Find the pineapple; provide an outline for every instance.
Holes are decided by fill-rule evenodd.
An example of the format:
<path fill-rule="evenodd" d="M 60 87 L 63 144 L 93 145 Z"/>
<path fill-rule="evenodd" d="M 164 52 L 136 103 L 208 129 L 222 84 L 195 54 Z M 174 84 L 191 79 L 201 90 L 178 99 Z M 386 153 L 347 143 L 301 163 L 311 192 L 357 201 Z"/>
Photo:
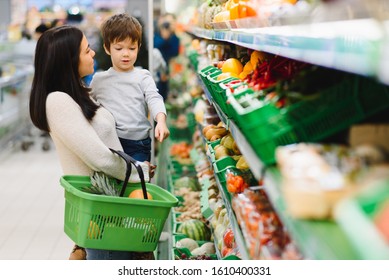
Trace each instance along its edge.
<path fill-rule="evenodd" d="M 105 174 L 101 172 L 94 172 L 90 178 L 91 178 L 91 182 L 92 186 L 84 187 L 84 191 L 95 194 L 101 194 L 111 196 L 120 196 L 120 191 L 116 183 L 114 178 L 109 177 Z"/>

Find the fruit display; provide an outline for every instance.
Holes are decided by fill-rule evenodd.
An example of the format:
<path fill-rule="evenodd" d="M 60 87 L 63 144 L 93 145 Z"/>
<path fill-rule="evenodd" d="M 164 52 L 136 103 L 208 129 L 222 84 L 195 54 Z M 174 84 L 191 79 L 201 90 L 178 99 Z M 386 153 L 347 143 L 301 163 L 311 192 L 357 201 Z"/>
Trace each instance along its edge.
<path fill-rule="evenodd" d="M 366 181 L 366 177 L 379 177 L 372 167 L 378 163 L 368 154 L 366 149 L 351 148 L 343 145 L 327 144 L 301 143 L 278 148 L 277 153 L 277 160 L 282 176 L 282 190 L 284 194 L 287 208 L 291 216 L 296 218 L 311 219 L 332 219 L 334 208 L 338 202 L 344 198 L 353 194 L 364 185 L 363 182 Z M 388 170 L 383 169 L 379 172 L 389 175 Z M 373 147 L 370 147 L 370 154 L 374 151 Z M 381 157 L 375 157 L 377 161 Z M 366 161 L 366 157 L 371 158 Z"/>
<path fill-rule="evenodd" d="M 203 134 L 208 141 L 214 141 L 221 138 L 227 134 L 228 132 L 226 128 L 224 126 L 220 121 L 218 125 L 215 125 L 211 124 L 204 127 L 202 133 L 203 131 Z"/>
<path fill-rule="evenodd" d="M 276 259 L 281 259 L 286 256 L 289 258 L 300 259 L 301 257 L 296 248 L 291 243 L 290 237 L 286 232 L 278 216 L 269 202 L 268 198 L 263 190 L 253 191 L 247 189 L 242 193 L 232 198 L 232 206 L 235 212 L 239 224 L 246 241 L 250 256 L 253 259 L 261 259 L 265 258 Z"/>
<path fill-rule="evenodd" d="M 211 232 L 209 228 L 204 222 L 197 219 L 191 219 L 189 220 L 184 221 L 178 226 L 177 231 L 177 233 L 179 233 L 183 234 L 192 239 L 199 241 L 209 241 L 211 238 Z"/>
<path fill-rule="evenodd" d="M 182 142 L 172 144 L 170 148 L 170 154 L 172 157 L 176 157 L 180 159 L 188 159 L 190 156 L 190 151 L 192 147 L 192 145 L 186 142 L 182 141 Z"/>
<path fill-rule="evenodd" d="M 326 9 L 317 4 L 321 2 L 325 3 L 330 1 L 288 0 L 270 0 L 266 1 L 250 0 L 223 0 L 211 1 L 203 0 L 191 19 L 191 23 L 205 29 L 228 29 L 241 28 L 266 27 L 282 23 L 287 25 L 288 24 L 305 23 L 311 20 L 311 14 L 314 9 Z"/>
<path fill-rule="evenodd" d="M 336 36 L 331 39 L 317 31 L 312 33 L 310 27 L 337 25 L 325 21 L 327 8 L 345 7 L 344 1 L 256 1 L 221 0 L 217 1 L 200 1 L 194 15 L 196 27 L 188 26 L 188 32 L 193 38 L 192 50 L 196 52 L 198 80 L 204 92 L 196 91 L 198 101 L 196 108 L 197 140 L 201 139 L 206 153 L 201 155 L 201 163 L 197 173 L 201 187 L 201 210 L 212 230 L 219 259 L 224 256 L 236 246 L 243 259 L 342 259 L 357 258 L 346 232 L 334 215 L 334 208 L 360 188 L 359 183 L 375 178 L 374 171 L 366 169 L 369 161 L 386 158 L 382 153 L 368 149 L 359 149 L 369 157 L 350 153 L 342 149 L 334 152 L 326 143 L 348 145 L 347 133 L 351 125 L 372 119 L 383 121 L 386 111 L 376 115 L 387 103 L 388 88 L 370 79 L 374 71 L 365 71 L 371 57 L 368 52 L 362 51 L 354 56 L 357 46 L 349 41 L 349 31 Z M 386 232 L 384 204 L 380 205 L 380 211 L 371 212 L 363 208 L 381 236 Z M 324 145 L 314 156 L 301 156 L 299 149 L 281 155 L 277 150 L 288 149 L 290 144 L 313 145 Z M 343 14 L 350 24 L 352 29 L 354 19 Z M 348 59 L 348 55 L 356 59 L 352 67 L 344 67 L 355 59 Z M 323 17 L 313 18 L 313 9 Z M 387 133 L 382 142 L 386 146 Z M 351 5 L 350 10 L 360 10 Z M 333 55 L 331 60 L 326 54 Z"/>
<path fill-rule="evenodd" d="M 176 219 L 177 222 L 181 222 L 192 219 L 198 219 L 203 220 L 203 217 L 201 213 L 200 204 L 200 192 L 198 191 L 193 190 L 187 187 L 181 187 L 181 188 L 174 191 L 175 195 L 178 196 L 182 197 L 183 201 L 184 202 L 180 205 L 174 208 L 175 212 L 180 214 Z"/>
<path fill-rule="evenodd" d="M 180 257 L 183 258 L 182 254 L 186 254 L 186 257 L 189 258 L 192 256 L 199 256 L 200 258 L 206 256 L 209 256 L 210 258 L 214 258 L 216 252 L 215 249 L 214 243 L 209 241 L 197 241 L 193 239 L 185 237 L 184 238 L 177 236 L 176 239 L 176 243 L 175 241 L 174 248 L 178 250 L 177 251 L 181 253 Z M 190 253 L 189 253 L 185 250 L 187 249 Z"/>
<path fill-rule="evenodd" d="M 196 177 L 183 176 L 175 180 L 174 185 L 174 189 L 177 191 L 181 189 L 185 188 L 189 189 L 193 191 L 199 191 L 201 190 L 200 185 Z"/>

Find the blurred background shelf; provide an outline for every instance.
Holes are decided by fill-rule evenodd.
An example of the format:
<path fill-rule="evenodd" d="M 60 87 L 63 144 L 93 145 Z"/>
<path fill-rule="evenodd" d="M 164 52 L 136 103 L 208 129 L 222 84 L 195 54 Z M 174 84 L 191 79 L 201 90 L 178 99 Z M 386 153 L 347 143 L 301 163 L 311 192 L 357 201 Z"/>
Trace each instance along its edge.
<path fill-rule="evenodd" d="M 190 32 L 198 37 L 223 41 L 228 42 L 255 50 L 259 50 L 286 57 L 322 66 L 366 76 L 374 76 L 379 78 L 383 82 L 389 85 L 389 78 L 386 70 L 388 57 L 388 21 L 380 22 L 371 18 L 361 19 L 282 26 L 278 26 L 255 28 L 248 28 L 224 30 L 211 30 L 199 28 L 193 28 Z"/>
<path fill-rule="evenodd" d="M 295 219 L 289 216 L 281 190 L 280 185 L 281 176 L 277 168 L 273 167 L 267 170 L 264 179 L 264 188 L 269 197 L 270 200 L 276 209 L 279 216 L 298 247 L 301 251 L 305 259 L 330 260 L 353 260 L 360 259 L 360 257 L 348 238 L 336 222 L 332 221 L 316 221 Z"/>

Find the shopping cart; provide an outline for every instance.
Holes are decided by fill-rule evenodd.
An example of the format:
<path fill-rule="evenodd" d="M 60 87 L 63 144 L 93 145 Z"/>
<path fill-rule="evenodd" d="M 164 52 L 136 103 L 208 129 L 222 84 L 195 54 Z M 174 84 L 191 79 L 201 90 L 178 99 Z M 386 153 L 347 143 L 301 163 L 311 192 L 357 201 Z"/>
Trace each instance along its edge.
<path fill-rule="evenodd" d="M 123 158 L 127 164 L 127 168 L 126 177 L 123 183 L 119 197 L 91 194 L 82 190 L 92 184 L 89 176 L 62 176 L 60 182 L 65 190 L 65 233 L 78 245 L 87 248 L 111 250 L 147 252 L 154 251 L 158 244 L 159 238 L 166 220 L 172 207 L 175 207 L 178 203 L 178 199 L 169 192 L 156 185 L 149 183 L 145 183 L 143 173 L 139 163 L 126 154 L 120 151 L 110 150 Z M 132 165 L 135 166 L 141 179 L 141 183 L 127 183 L 130 175 Z M 127 197 L 134 189 L 143 189 L 143 194 L 145 199 L 132 199 Z M 152 200 L 147 199 L 147 191 L 153 196 Z"/>

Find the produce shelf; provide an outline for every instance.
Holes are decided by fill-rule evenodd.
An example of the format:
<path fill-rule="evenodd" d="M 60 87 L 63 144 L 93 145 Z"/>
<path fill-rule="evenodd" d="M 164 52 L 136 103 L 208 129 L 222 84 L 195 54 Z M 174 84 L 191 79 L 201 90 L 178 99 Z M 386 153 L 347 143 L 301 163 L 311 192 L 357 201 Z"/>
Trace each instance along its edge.
<path fill-rule="evenodd" d="M 306 259 L 333 260 L 349 260 L 360 259 L 360 257 L 342 230 L 335 222 L 329 221 L 314 221 L 293 219 L 288 215 L 280 187 L 280 175 L 276 167 L 267 168 L 257 156 L 250 144 L 235 123 L 230 119 L 228 119 L 218 105 L 214 103 L 213 105 L 220 118 L 228 127 L 242 154 L 246 159 L 254 176 L 258 180 L 264 179 L 265 190 L 282 221 Z M 234 233 L 238 233 L 236 238 L 238 243 L 239 248 L 246 248 L 245 242 L 242 235 L 230 202 L 217 178 L 218 185 L 224 199 L 230 220 L 234 222 Z M 250 259 L 246 250 L 246 255 L 242 255 L 242 259 Z"/>
<path fill-rule="evenodd" d="M 217 176 L 215 176 L 216 181 L 220 192 L 227 210 L 227 214 L 229 218 L 231 227 L 234 233 L 235 241 L 241 255 L 241 259 L 244 260 L 249 260 L 250 258 L 247 250 L 247 246 L 244 238 L 241 231 L 234 212 L 229 198 Z"/>
<path fill-rule="evenodd" d="M 389 84 L 387 65 L 383 63 L 382 58 L 389 57 L 387 47 L 389 24 L 387 21 L 381 22 L 371 18 L 360 19 L 292 25 L 288 25 L 267 27 L 223 30 L 211 30 L 193 27 L 189 32 L 198 37 L 228 42 L 252 49 L 259 50 L 310 63 L 357 74 L 368 76 L 375 76 L 380 78 L 383 83 Z"/>
<path fill-rule="evenodd" d="M 281 193 L 280 184 L 281 176 L 277 168 L 274 167 L 267 169 L 264 179 L 264 188 L 284 225 L 288 231 L 303 255 L 305 259 L 326 260 L 356 260 L 361 258 L 351 243 L 347 236 L 342 230 L 339 225 L 332 221 L 319 221 L 296 219 L 289 216 L 286 207 L 285 202 Z"/>

